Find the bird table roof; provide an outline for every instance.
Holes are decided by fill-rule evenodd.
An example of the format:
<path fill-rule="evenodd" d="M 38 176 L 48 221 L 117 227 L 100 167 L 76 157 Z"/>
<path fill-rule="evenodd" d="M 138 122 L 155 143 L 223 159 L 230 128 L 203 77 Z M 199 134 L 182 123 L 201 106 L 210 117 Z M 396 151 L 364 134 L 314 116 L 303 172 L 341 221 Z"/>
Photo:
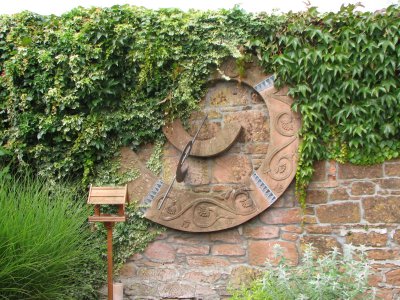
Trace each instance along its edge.
<path fill-rule="evenodd" d="M 88 204 L 103 204 L 120 205 L 129 202 L 128 195 L 127 185 L 122 187 L 108 186 L 90 186 L 90 188 L 88 200 Z"/>

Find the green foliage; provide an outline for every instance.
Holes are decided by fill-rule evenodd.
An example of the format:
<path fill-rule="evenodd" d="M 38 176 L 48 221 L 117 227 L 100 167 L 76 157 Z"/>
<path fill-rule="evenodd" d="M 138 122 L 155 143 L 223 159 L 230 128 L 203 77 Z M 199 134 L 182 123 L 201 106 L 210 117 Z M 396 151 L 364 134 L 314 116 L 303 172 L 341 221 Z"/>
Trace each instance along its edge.
<path fill-rule="evenodd" d="M 5 165 L 5 161 L 8 159 L 6 158 L 11 156 L 11 152 L 0 146 L 0 180 L 3 178 L 7 177 L 9 180 L 11 177 L 10 173 L 9 175 L 10 169 L 10 162 L 6 164 Z"/>
<path fill-rule="evenodd" d="M 237 7 L 230 10 L 200 12 L 196 11 L 183 12 L 177 9 L 161 9 L 157 11 L 127 6 L 115 6 L 111 8 L 77 8 L 61 16 L 41 16 L 27 12 L 0 18 L 0 145 L 12 152 L 15 163 L 28 164 L 37 169 L 39 173 L 57 179 L 63 179 L 73 174 L 82 178 L 85 184 L 92 180 L 97 166 L 110 159 L 121 145 L 137 146 L 157 138 L 164 120 L 186 116 L 195 108 L 205 89 L 205 81 L 226 57 L 237 57 L 239 73 L 243 73 L 246 58 L 254 53 L 267 72 L 275 72 L 277 86 L 289 85 L 289 94 L 296 100 L 292 108 L 302 115 L 300 162 L 297 172 L 297 190 L 304 205 L 305 191 L 313 172 L 313 161 L 323 159 L 333 159 L 360 164 L 376 163 L 399 156 L 400 140 L 400 86 L 399 6 L 389 6 L 384 13 L 358 12 L 352 4 L 336 13 L 319 14 L 314 7 L 304 12 L 281 15 L 250 14 Z"/>
<path fill-rule="evenodd" d="M 265 67 L 277 73 L 277 85 L 286 84 L 290 86 L 289 94 L 295 99 L 293 109 L 301 113 L 302 119 L 300 161 L 296 178 L 297 190 L 304 205 L 305 191 L 313 172 L 313 160 L 333 159 L 343 162 L 348 161 L 358 164 L 369 164 L 376 163 L 399 156 L 400 118 L 399 70 L 400 60 L 398 43 L 399 7 L 395 6 L 388 7 L 385 13 L 361 13 L 356 11 L 354 5 L 342 7 L 338 13 L 329 13 L 321 15 L 313 8 L 302 14 L 287 14 L 287 21 L 276 28 L 274 35 L 260 43 L 261 50 L 257 49 L 262 56 L 262 61 Z"/>
<path fill-rule="evenodd" d="M 266 71 L 276 73 L 276 87 L 287 85 L 295 101 L 293 109 L 302 115 L 301 139 L 296 185 L 301 204 L 305 204 L 305 191 L 312 176 L 314 160 L 326 159 L 363 164 L 376 163 L 399 156 L 400 142 L 400 52 L 398 30 L 400 26 L 399 6 L 388 7 L 385 13 L 360 13 L 352 6 L 343 7 L 338 13 L 319 14 L 314 7 L 305 12 L 282 15 L 251 14 L 239 9 L 201 12 L 197 11 L 182 12 L 176 9 L 163 9 L 156 11 L 131 6 L 115 6 L 111 8 L 75 9 L 61 16 L 42 16 L 27 12 L 9 16 L 0 16 L 0 153 L 0 177 L 5 177 L 11 167 L 28 165 L 44 176 L 56 181 L 72 177 L 81 179 L 83 185 L 92 182 L 112 184 L 121 184 L 139 175 L 136 169 L 117 176 L 118 166 L 112 162 L 119 147 L 125 145 L 135 148 L 144 143 L 159 138 L 161 127 L 165 120 L 186 116 L 197 107 L 198 100 L 204 93 L 207 79 L 226 57 L 236 57 L 239 74 L 243 74 L 245 63 L 254 54 Z M 117 225 L 115 246 L 118 250 L 117 265 L 135 249 L 142 249 L 148 240 L 148 224 L 133 207 L 128 211 L 132 218 L 128 225 Z M 158 172 L 162 145 L 158 145 L 147 165 Z M 102 252 L 102 230 L 93 236 L 100 241 L 94 247 Z"/>
<path fill-rule="evenodd" d="M 233 16 L 243 14 L 239 9 L 235 12 L 209 13 L 196 12 L 186 13 L 173 9 L 164 9 L 157 12 L 138 7 L 116 6 L 108 9 L 75 9 L 60 17 L 51 16 L 45 17 L 26 12 L 11 17 L 3 15 L 0 20 L 0 37 L 2 42 L 0 47 L 0 114 L 4 116 L 1 126 L 0 144 L 11 150 L 18 158 L 19 163 L 29 164 L 38 169 L 41 174 L 59 179 L 79 174 L 88 182 L 93 175 L 94 167 L 111 157 L 122 144 L 135 147 L 160 135 L 160 129 L 165 119 L 186 115 L 195 108 L 203 92 L 203 85 L 212 69 L 226 56 L 237 55 L 236 45 L 241 42 L 234 35 Z M 231 23 L 228 33 L 233 38 L 229 38 L 219 28 L 227 23 Z"/>
<path fill-rule="evenodd" d="M 99 252 L 92 249 L 92 243 L 97 243 L 86 226 L 88 213 L 88 208 L 77 201 L 74 187 L 70 186 L 52 185 L 43 180 L 39 180 L 29 176 L 8 178 L 0 176 L 0 204 L 2 217 L 0 219 L 0 299 L 82 299 L 95 294 L 95 286 L 101 282 L 101 270 L 103 263 Z M 88 266 L 97 272 L 88 273 Z"/>
<path fill-rule="evenodd" d="M 128 170 L 124 172 L 120 172 L 121 165 L 120 162 L 120 155 L 119 153 L 111 160 L 107 161 L 95 168 L 94 174 L 95 178 L 93 184 L 97 186 L 106 186 L 104 185 L 114 186 L 123 185 L 130 181 L 134 180 L 140 176 L 140 170 L 134 169 Z"/>
<path fill-rule="evenodd" d="M 364 255 L 354 260 L 355 252 L 351 250 L 344 255 L 336 250 L 325 256 L 317 257 L 315 252 L 311 246 L 307 246 L 304 252 L 302 263 L 297 266 L 289 266 L 281 256 L 278 266 L 269 265 L 266 271 L 261 278 L 251 283 L 249 287 L 245 287 L 234 292 L 232 300 L 305 300 L 309 299 L 320 300 L 370 299 L 374 296 L 366 293 L 368 289 L 368 284 L 367 280 L 370 268 Z M 280 251 L 276 247 L 274 250 Z"/>
<path fill-rule="evenodd" d="M 141 252 L 145 249 L 149 242 L 153 241 L 162 231 L 162 228 L 152 223 L 144 218 L 137 204 L 140 199 L 131 199 L 131 204 L 126 207 L 126 213 L 127 221 L 116 224 L 113 230 L 113 243 L 114 253 L 113 258 L 115 271 L 118 271 L 126 260 L 135 253 Z M 124 172 L 121 172 L 120 156 L 118 154 L 114 159 L 103 164 L 99 168 L 95 168 L 95 178 L 94 185 L 105 186 L 112 185 L 110 186 L 123 185 L 139 177 L 140 173 L 137 169 L 128 170 Z M 104 246 L 106 245 L 106 228 L 101 224 L 96 224 L 96 230 L 92 233 L 97 242 L 96 246 L 105 260 L 107 252 Z M 161 153 L 163 143 L 157 141 L 152 157 L 158 157 Z M 112 209 L 106 206 L 101 208 L 104 212 L 108 210 L 112 213 Z"/>
<path fill-rule="evenodd" d="M 153 172 L 155 174 L 160 174 L 160 173 L 162 169 L 162 158 L 163 152 L 164 140 L 159 140 L 155 143 L 154 147 L 153 152 L 149 159 L 146 163 L 147 168 Z"/>

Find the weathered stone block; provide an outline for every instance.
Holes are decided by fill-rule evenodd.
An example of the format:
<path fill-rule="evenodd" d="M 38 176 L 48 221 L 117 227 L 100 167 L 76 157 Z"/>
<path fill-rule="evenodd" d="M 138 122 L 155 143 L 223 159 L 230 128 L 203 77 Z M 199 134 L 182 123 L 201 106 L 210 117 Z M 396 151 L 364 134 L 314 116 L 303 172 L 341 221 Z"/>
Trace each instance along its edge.
<path fill-rule="evenodd" d="M 328 194 L 326 190 L 309 190 L 307 193 L 306 203 L 309 204 L 319 204 L 326 203 L 328 199 Z"/>
<path fill-rule="evenodd" d="M 392 285 L 399 286 L 400 286 L 400 269 L 395 269 L 390 271 L 385 274 L 386 276 L 386 282 Z"/>
<path fill-rule="evenodd" d="M 213 272 L 208 272 L 190 271 L 184 275 L 184 280 L 195 282 L 208 283 L 213 283 L 217 281 L 221 278 L 222 274 L 221 273 Z"/>
<path fill-rule="evenodd" d="M 364 233 L 360 232 L 356 232 L 352 233 L 351 231 L 346 237 L 346 243 L 356 245 L 362 245 L 376 247 L 381 247 L 386 246 L 388 239 L 387 235 L 375 232 Z"/>
<path fill-rule="evenodd" d="M 354 182 L 351 187 L 351 194 L 354 195 L 358 196 L 359 195 L 371 195 L 375 193 L 375 184 L 372 182 L 364 181 L 366 182 Z"/>
<path fill-rule="evenodd" d="M 384 168 L 386 177 L 387 176 L 391 176 L 400 177 L 400 163 L 385 163 Z"/>
<path fill-rule="evenodd" d="M 264 112 L 256 110 L 257 111 L 241 111 L 229 113 L 225 118 L 225 123 L 239 123 L 242 127 L 242 134 L 238 141 L 243 142 L 268 142 L 269 138 L 269 120 L 265 117 Z"/>
<path fill-rule="evenodd" d="M 272 208 L 274 209 L 269 209 L 264 212 L 260 215 L 260 219 L 263 223 L 268 224 L 287 224 L 300 223 L 301 221 L 301 209 L 299 208 L 283 209 L 278 209 Z"/>
<path fill-rule="evenodd" d="M 164 281 L 168 281 L 174 279 L 176 279 L 178 275 L 177 270 L 172 269 L 158 268 L 142 267 L 144 268 L 139 268 L 137 272 L 137 278 L 138 278 L 142 280 L 148 280 L 155 281 L 153 280 Z"/>
<path fill-rule="evenodd" d="M 211 251 L 212 255 L 223 256 L 240 256 L 245 254 L 246 252 L 244 248 L 240 245 L 226 244 L 220 244 L 216 245 L 213 245 L 211 249 Z"/>
<path fill-rule="evenodd" d="M 228 260 L 225 259 L 220 257 L 204 256 L 188 256 L 187 259 L 188 266 L 193 267 L 220 267 L 227 266 L 230 264 Z"/>
<path fill-rule="evenodd" d="M 250 99 L 250 93 L 249 88 L 244 86 L 240 86 L 234 82 L 228 83 L 217 83 L 215 87 L 210 88 L 208 94 L 209 94 L 210 104 L 214 106 L 219 106 L 240 105 L 245 105 Z"/>
<path fill-rule="evenodd" d="M 174 232 L 174 234 L 168 237 L 167 241 L 171 244 L 185 244 L 190 245 L 204 243 L 204 236 L 202 235 L 190 233 L 181 233 L 179 236 L 178 232 Z"/>
<path fill-rule="evenodd" d="M 303 232 L 303 228 L 301 226 L 293 225 L 289 225 L 281 227 L 281 230 L 286 232 L 297 233 L 299 234 Z"/>
<path fill-rule="evenodd" d="M 400 223 L 400 196 L 390 196 L 388 197 L 371 197 L 367 198 L 362 201 L 364 209 L 364 217 L 368 222 L 373 223 Z"/>
<path fill-rule="evenodd" d="M 314 224 L 318 223 L 318 222 L 315 216 L 309 216 L 305 215 L 307 216 L 303 216 L 302 221 L 305 224 Z"/>
<path fill-rule="evenodd" d="M 377 287 L 382 281 L 383 283 L 383 276 L 379 274 L 370 274 L 368 277 L 368 285 L 373 287 Z"/>
<path fill-rule="evenodd" d="M 331 223 L 335 224 L 340 223 L 358 223 L 361 219 L 360 208 L 358 203 L 338 203 L 336 204 L 322 205 L 316 208 L 316 213 L 318 218 L 321 223 Z"/>
<path fill-rule="evenodd" d="M 222 117 L 222 115 L 220 111 L 218 110 L 220 109 L 209 109 L 207 110 L 208 118 L 209 120 L 216 119 L 221 119 Z"/>
<path fill-rule="evenodd" d="M 152 243 L 147 247 L 147 248 L 144 253 L 147 258 L 152 261 L 161 262 L 173 262 L 175 259 L 175 252 L 174 248 L 170 245 L 163 242 L 157 241 Z"/>
<path fill-rule="evenodd" d="M 150 296 L 156 297 L 159 295 L 158 290 L 156 285 L 146 284 L 141 282 L 136 284 L 136 282 L 129 285 L 125 285 L 124 289 L 124 293 L 129 296 L 147 296 L 152 295 Z"/>
<path fill-rule="evenodd" d="M 400 178 L 387 178 L 383 179 L 380 179 L 378 182 L 379 184 L 382 189 L 391 189 L 400 190 Z"/>
<path fill-rule="evenodd" d="M 330 199 L 333 200 L 346 200 L 350 197 L 346 189 L 347 188 L 339 187 L 333 190 L 330 196 Z"/>
<path fill-rule="evenodd" d="M 229 256 L 227 257 L 230 262 L 231 265 L 243 264 L 247 264 L 248 262 L 247 257 L 245 256 Z"/>
<path fill-rule="evenodd" d="M 227 230 L 216 232 L 210 233 L 209 236 L 211 241 L 216 241 L 228 243 L 240 243 L 242 240 L 240 235 L 237 229 L 229 229 L 231 230 Z"/>
<path fill-rule="evenodd" d="M 191 255 L 205 255 L 209 253 L 210 247 L 211 246 L 205 245 L 204 245 L 184 246 L 186 245 L 182 246 L 180 246 L 177 248 L 177 252 L 178 254 Z"/>
<path fill-rule="evenodd" d="M 318 255 L 325 255 L 327 254 L 335 248 L 341 250 L 341 246 L 339 242 L 338 242 L 336 238 L 328 236 L 306 236 L 301 239 L 302 248 L 303 248 L 308 244 L 312 244 L 312 246 L 317 249 L 316 250 Z"/>
<path fill-rule="evenodd" d="M 306 232 L 310 234 L 330 234 L 334 231 L 333 230 L 332 226 L 328 225 L 306 225 L 305 228 Z"/>
<path fill-rule="evenodd" d="M 284 232 L 281 235 L 281 239 L 289 241 L 297 241 L 299 237 L 299 235 L 294 233 Z"/>
<path fill-rule="evenodd" d="M 244 285 L 248 285 L 259 276 L 260 276 L 262 272 L 261 271 L 251 267 L 247 266 L 241 266 L 234 268 L 231 273 L 229 284 L 233 289 L 239 288 Z"/>
<path fill-rule="evenodd" d="M 279 245 L 283 251 L 283 255 L 291 264 L 296 265 L 298 262 L 298 254 L 296 244 L 292 242 L 282 241 L 250 241 L 249 244 L 248 255 L 249 253 L 249 263 L 252 265 L 264 265 L 267 259 L 276 264 L 279 260 L 279 258 L 275 257 L 274 245 Z"/>
<path fill-rule="evenodd" d="M 340 164 L 339 166 L 339 170 L 338 175 L 339 179 L 352 179 L 373 178 L 379 178 L 383 176 L 383 169 L 381 164 L 374 165 L 368 166 L 362 166 L 350 164 Z"/>
<path fill-rule="evenodd" d="M 365 253 L 367 253 L 367 257 L 368 259 L 377 260 L 396 260 L 400 259 L 399 250 L 387 249 L 372 249 L 374 250 L 369 250 Z"/>
<path fill-rule="evenodd" d="M 174 283 L 170 283 L 163 285 L 162 284 L 159 288 L 159 293 L 161 297 L 168 298 L 191 298 L 195 297 L 195 286 L 190 285 L 188 284 L 184 284 L 176 282 L 172 282 Z"/>
<path fill-rule="evenodd" d="M 200 299 L 207 300 L 218 299 L 220 298 L 217 291 L 215 290 L 214 289 L 212 285 L 211 287 L 208 285 L 196 285 L 196 298 L 190 298 L 193 299 Z"/>
<path fill-rule="evenodd" d="M 256 239 L 268 239 L 275 238 L 279 236 L 279 227 L 275 226 L 245 226 L 243 230 L 243 232 L 244 236 L 249 238 Z"/>

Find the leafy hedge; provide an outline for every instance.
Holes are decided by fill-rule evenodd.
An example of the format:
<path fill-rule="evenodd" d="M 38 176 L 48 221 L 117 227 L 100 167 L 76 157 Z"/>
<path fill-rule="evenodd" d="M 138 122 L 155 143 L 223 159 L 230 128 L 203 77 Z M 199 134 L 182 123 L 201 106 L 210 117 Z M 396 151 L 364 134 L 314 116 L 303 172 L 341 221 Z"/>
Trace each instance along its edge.
<path fill-rule="evenodd" d="M 13 152 L 15 163 L 32 165 L 42 174 L 61 180 L 71 175 L 82 178 L 84 184 L 95 175 L 95 167 L 105 161 L 122 145 L 136 146 L 156 138 L 165 119 L 186 116 L 197 107 L 198 100 L 204 94 L 206 78 L 227 56 L 237 57 L 239 68 L 248 57 L 255 54 L 266 71 L 276 73 L 276 86 L 288 85 L 295 100 L 293 108 L 302 114 L 300 162 L 297 174 L 297 188 L 302 200 L 313 171 L 313 161 L 321 159 L 333 159 L 361 164 L 376 163 L 399 156 L 400 140 L 400 49 L 399 44 L 400 10 L 398 6 L 388 7 L 384 13 L 360 13 L 352 6 L 344 7 L 337 13 L 319 14 L 313 7 L 305 12 L 280 15 L 250 14 L 237 7 L 230 10 L 200 12 L 196 11 L 183 12 L 176 9 L 163 9 L 156 11 L 130 6 L 115 6 L 111 8 L 75 9 L 61 16 L 42 16 L 27 12 L 0 18 L 0 146 Z"/>

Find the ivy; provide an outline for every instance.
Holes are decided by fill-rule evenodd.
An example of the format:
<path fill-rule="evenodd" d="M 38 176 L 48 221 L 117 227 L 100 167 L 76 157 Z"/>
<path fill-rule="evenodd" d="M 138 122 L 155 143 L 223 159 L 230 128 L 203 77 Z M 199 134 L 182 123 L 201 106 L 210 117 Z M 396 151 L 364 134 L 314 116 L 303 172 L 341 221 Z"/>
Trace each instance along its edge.
<path fill-rule="evenodd" d="M 360 164 L 372 164 L 400 156 L 400 87 L 399 6 L 391 6 L 381 13 L 359 13 L 354 5 L 343 6 L 339 12 L 320 14 L 313 7 L 304 12 L 283 14 L 250 14 L 237 7 L 230 10 L 183 12 L 177 9 L 161 9 L 156 11 L 133 6 L 114 6 L 110 8 L 77 8 L 61 16 L 42 16 L 28 12 L 0 18 L 0 146 L 13 154 L 5 163 L 29 165 L 43 175 L 59 180 L 71 177 L 80 178 L 84 184 L 93 181 L 99 167 L 111 159 L 121 145 L 128 145 L 135 149 L 143 143 L 156 140 L 161 134 L 160 130 L 166 120 L 187 116 L 198 107 L 198 101 L 204 94 L 208 77 L 228 57 L 237 57 L 239 74 L 243 72 L 248 56 L 255 55 L 260 65 L 269 73 L 276 73 L 276 87 L 289 86 L 289 93 L 295 100 L 293 109 L 302 115 L 301 142 L 296 180 L 297 189 L 301 202 L 305 203 L 305 191 L 313 173 L 313 161 L 327 159 Z"/>
<path fill-rule="evenodd" d="M 126 208 L 125 214 L 127 218 L 125 222 L 116 223 L 113 232 L 113 247 L 115 251 L 113 256 L 114 266 L 114 272 L 118 271 L 123 265 L 129 257 L 136 253 L 144 251 L 148 244 L 156 238 L 164 230 L 160 226 L 155 224 L 144 218 L 143 214 L 139 208 L 140 199 L 130 199 L 131 203 Z M 128 170 L 121 173 L 121 157 L 119 153 L 111 160 L 104 163 L 95 169 L 95 179 L 94 184 L 100 186 L 118 186 L 126 184 L 140 176 L 140 171 L 136 169 Z M 94 250 L 97 251 L 106 259 L 106 250 L 104 246 L 106 243 L 106 227 L 101 223 L 96 223 L 97 230 L 93 233 L 93 240 Z M 116 213 L 116 207 L 103 206 L 101 211 L 111 213 Z M 157 150 L 162 148 L 163 143 L 159 142 L 155 145 L 155 150 L 152 156 L 153 157 L 161 151 Z M 89 275 L 100 271 L 89 267 Z"/>
<path fill-rule="evenodd" d="M 165 141 L 163 140 L 157 140 L 155 144 L 153 151 L 150 157 L 146 163 L 147 168 L 153 172 L 153 173 L 159 175 L 162 169 L 162 161 L 163 149 Z"/>
<path fill-rule="evenodd" d="M 107 161 L 102 164 L 95 169 L 95 179 L 93 183 L 96 186 L 107 186 L 105 185 L 114 186 L 118 186 L 123 185 L 138 178 L 140 175 L 140 171 L 137 169 L 132 169 L 124 172 L 120 172 L 121 166 L 121 157 L 119 153 L 111 161 Z"/>

